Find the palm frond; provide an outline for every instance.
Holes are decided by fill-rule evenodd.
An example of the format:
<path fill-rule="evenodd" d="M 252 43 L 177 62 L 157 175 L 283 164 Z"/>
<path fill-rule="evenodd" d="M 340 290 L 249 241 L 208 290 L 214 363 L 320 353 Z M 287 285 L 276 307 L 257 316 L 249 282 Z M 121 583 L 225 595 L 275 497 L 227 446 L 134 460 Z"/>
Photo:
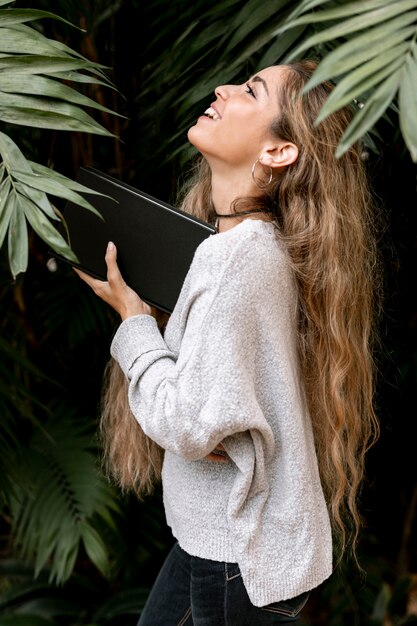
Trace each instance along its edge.
<path fill-rule="evenodd" d="M 1 499 L 7 503 L 11 494 L 15 493 L 16 485 L 23 481 L 22 468 L 25 461 L 24 448 L 25 444 L 20 427 L 22 423 L 26 423 L 26 431 L 33 427 L 44 432 L 40 416 L 48 416 L 48 409 L 42 400 L 33 391 L 33 387 L 40 382 L 46 382 L 53 387 L 54 383 L 44 374 L 17 348 L 15 337 L 12 341 L 0 336 L 0 413 L 2 417 L 0 425 L 0 491 Z M 33 380 L 33 385 L 27 382 Z"/>
<path fill-rule="evenodd" d="M 416 44 L 417 32 L 417 0 L 367 0 L 360 3 L 354 2 L 314 11 L 297 17 L 285 25 L 285 30 L 313 23 L 319 29 L 293 50 L 290 57 L 295 59 L 312 48 L 337 40 L 336 48 L 324 56 L 312 78 L 306 86 L 305 91 L 326 80 L 333 80 L 338 84 L 320 113 L 317 123 L 349 102 L 360 100 L 363 105 L 356 114 L 341 140 L 336 154 L 340 156 L 358 139 L 365 136 L 386 113 L 388 108 L 394 108 L 399 94 L 399 117 L 401 130 L 406 144 L 414 161 L 417 161 L 417 116 L 415 90 L 417 79 Z M 328 21 L 332 22 L 330 26 L 324 26 Z"/>
<path fill-rule="evenodd" d="M 4 175 L 0 187 L 0 247 L 8 232 L 9 263 L 13 277 L 26 270 L 28 262 L 28 224 L 30 224 L 36 233 L 47 243 L 50 248 L 71 261 L 78 260 L 60 231 L 49 220 L 60 221 L 62 217 L 51 204 L 46 194 L 72 201 L 97 214 L 96 210 L 81 193 L 96 193 L 88 188 L 47 168 L 28 161 L 15 143 L 4 133 L 0 132 L 0 152 L 3 158 Z"/>
<path fill-rule="evenodd" d="M 83 109 L 88 108 L 104 113 L 118 114 L 61 81 L 106 85 L 114 90 L 103 65 L 91 61 L 62 43 L 48 38 L 27 23 L 44 18 L 52 18 L 70 25 L 67 20 L 48 11 L 29 9 L 3 8 L 8 2 L 2 2 L 0 8 L 0 121 L 35 128 L 85 132 L 111 137 L 115 136 Z M 61 217 L 50 203 L 48 195 L 74 201 L 89 210 L 96 211 L 80 192 L 92 193 L 89 189 L 78 186 L 69 179 L 55 174 L 51 169 L 45 168 L 40 172 L 38 166 L 30 164 L 18 147 L 6 133 L 0 132 L 0 161 L 3 167 L 0 189 L 0 246 L 7 240 L 10 268 L 13 278 L 26 271 L 28 263 L 28 224 L 56 252 L 73 261 L 77 260 L 65 238 L 52 222 L 59 221 Z"/>
<path fill-rule="evenodd" d="M 72 572 L 82 545 L 94 564 L 105 576 L 110 574 L 110 551 L 100 532 L 100 525 L 94 520 L 97 516 L 106 522 L 106 526 L 113 524 L 114 513 L 118 510 L 115 494 L 97 471 L 95 453 L 90 429 L 79 423 L 63 409 L 55 413 L 54 418 L 47 428 L 48 438 L 37 432 L 25 453 L 28 474 L 24 483 L 18 486 L 11 504 L 11 511 L 17 546 L 25 559 L 35 559 L 35 573 L 39 574 L 46 565 L 50 566 L 50 578 L 60 583 L 68 579 Z M 48 519 L 48 524 L 43 523 Z"/>

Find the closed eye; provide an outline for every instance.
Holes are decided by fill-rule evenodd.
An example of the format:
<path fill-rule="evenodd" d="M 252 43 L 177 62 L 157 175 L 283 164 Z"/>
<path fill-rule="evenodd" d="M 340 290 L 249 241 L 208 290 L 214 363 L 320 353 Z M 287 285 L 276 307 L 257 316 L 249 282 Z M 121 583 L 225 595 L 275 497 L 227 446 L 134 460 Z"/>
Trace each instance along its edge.
<path fill-rule="evenodd" d="M 246 85 L 247 89 L 246 92 L 250 94 L 250 95 L 256 99 L 256 97 L 255 93 L 249 84 L 248 82 Z"/>

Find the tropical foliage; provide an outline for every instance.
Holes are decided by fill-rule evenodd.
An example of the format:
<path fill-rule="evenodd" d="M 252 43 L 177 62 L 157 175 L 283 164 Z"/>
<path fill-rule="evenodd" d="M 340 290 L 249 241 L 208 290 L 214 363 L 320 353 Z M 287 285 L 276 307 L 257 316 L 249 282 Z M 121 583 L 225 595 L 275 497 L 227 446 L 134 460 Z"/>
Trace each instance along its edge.
<path fill-rule="evenodd" d="M 0 0 L 0 121 L 32 127 L 94 133 L 107 136 L 111 133 L 84 111 L 84 106 L 110 112 L 102 105 L 67 85 L 64 81 L 111 85 L 101 65 L 85 58 L 62 43 L 48 38 L 27 23 L 44 18 L 63 19 L 47 11 L 6 8 L 13 0 Z M 95 210 L 91 204 L 77 192 L 87 190 L 72 180 L 57 173 L 50 168 L 28 161 L 16 144 L 8 135 L 0 131 L 0 153 L 2 161 L 0 168 L 0 247 L 7 236 L 10 269 L 14 277 L 28 268 L 28 224 L 55 251 L 72 260 L 76 260 L 66 240 L 50 220 L 60 221 L 59 212 L 50 202 L 47 194 L 75 201 L 90 210 Z"/>
<path fill-rule="evenodd" d="M 10 331 L 11 342 L 2 339 L 3 367 L 2 419 L 0 452 L 2 468 L 4 498 L 9 508 L 17 546 L 26 558 L 36 557 L 35 573 L 40 572 L 44 565 L 52 559 L 51 577 L 59 582 L 68 579 L 81 547 L 104 575 L 109 572 L 108 551 L 105 544 L 105 526 L 114 527 L 111 511 L 115 509 L 115 499 L 108 485 L 97 471 L 95 449 L 85 425 L 78 423 L 70 407 L 45 405 L 38 392 L 46 377 L 34 364 L 21 340 L 19 324 L 10 329 L 3 328 Z M 78 130 L 106 135 L 111 134 L 80 107 L 87 106 L 106 110 L 102 106 L 63 83 L 64 80 L 110 83 L 99 66 L 83 58 L 62 43 L 49 39 L 26 23 L 43 18 L 61 19 L 46 11 L 6 8 L 10 1 L 0 0 L 0 118 L 2 122 L 49 129 Z M 82 188 L 68 178 L 43 165 L 28 160 L 13 140 L 5 132 L 0 132 L 0 245 L 7 239 L 9 266 L 14 277 L 27 269 L 29 244 L 28 225 L 54 250 L 70 258 L 75 258 L 64 238 L 52 224 L 52 220 L 59 221 L 59 212 L 50 202 L 47 194 L 76 201 L 89 209 L 95 210 L 78 192 Z M 24 350 L 16 352 L 12 346 L 17 341 Z M 88 483 L 84 482 L 84 475 L 95 476 Z M 90 74 L 80 74 L 79 69 L 88 70 Z M 43 519 L 48 510 L 48 525 Z M 101 525 L 92 521 L 99 516 Z M 24 427 L 28 420 L 32 428 Z"/>
<path fill-rule="evenodd" d="M 414 275 L 416 231 L 416 61 L 417 0 L 222 0 L 212 4 L 198 0 L 113 0 L 33 0 L 29 10 L 22 1 L 0 0 L 0 240 L 3 252 L 0 262 L 2 307 L 0 349 L 0 491 L 2 495 L 0 585 L 0 626 L 134 624 L 158 568 L 172 540 L 164 520 L 159 493 L 142 503 L 113 489 L 100 473 L 96 429 L 101 380 L 116 319 L 75 277 L 65 264 L 54 264 L 51 249 L 70 256 L 60 225 L 60 208 L 68 197 L 89 207 L 74 180 L 78 165 L 95 165 L 160 197 L 172 200 L 183 170 L 193 153 L 185 142 L 187 128 L 206 107 L 215 85 L 222 82 L 242 81 L 263 66 L 305 56 L 321 62 L 312 81 L 330 79 L 338 84 L 321 117 L 347 102 L 356 101 L 355 117 L 338 150 L 344 150 L 355 137 L 362 137 L 375 193 L 387 207 L 390 233 L 381 235 L 387 271 L 386 315 L 382 323 L 381 386 L 378 397 L 383 436 L 368 458 L 369 483 L 362 494 L 367 525 L 359 552 L 366 580 L 349 564 L 313 595 L 302 626 L 398 625 L 412 622 L 417 558 L 415 473 L 412 468 L 414 441 L 411 425 L 414 418 L 417 371 L 416 305 L 407 294 Z"/>

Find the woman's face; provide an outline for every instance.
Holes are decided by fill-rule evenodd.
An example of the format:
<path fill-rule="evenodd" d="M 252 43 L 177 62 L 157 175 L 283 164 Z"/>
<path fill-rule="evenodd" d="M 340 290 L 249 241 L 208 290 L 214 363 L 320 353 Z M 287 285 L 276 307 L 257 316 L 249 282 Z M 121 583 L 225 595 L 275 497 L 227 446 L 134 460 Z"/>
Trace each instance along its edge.
<path fill-rule="evenodd" d="M 279 115 L 278 104 L 278 93 L 284 79 L 285 68 L 278 66 L 274 66 L 265 69 L 250 78 L 247 82 L 240 85 L 222 85 L 215 89 L 216 99 L 206 111 L 204 115 L 199 117 L 197 123 L 188 130 L 188 140 L 205 156 L 209 163 L 220 162 L 226 165 L 238 167 L 250 167 L 265 149 L 266 145 L 273 145 L 277 138 L 273 136 L 270 130 L 272 122 Z"/>

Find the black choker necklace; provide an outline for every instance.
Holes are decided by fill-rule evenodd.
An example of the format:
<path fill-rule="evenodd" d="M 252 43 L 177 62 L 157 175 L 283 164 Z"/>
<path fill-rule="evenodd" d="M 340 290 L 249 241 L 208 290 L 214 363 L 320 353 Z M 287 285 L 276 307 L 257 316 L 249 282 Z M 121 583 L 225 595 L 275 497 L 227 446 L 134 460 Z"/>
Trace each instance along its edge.
<path fill-rule="evenodd" d="M 219 214 L 215 212 L 216 218 L 215 225 L 217 231 L 218 229 L 218 223 L 220 218 L 239 218 L 243 216 L 255 213 L 266 213 L 270 212 L 264 209 L 252 209 L 254 210 L 249 210 L 240 212 L 225 214 Z"/>
<path fill-rule="evenodd" d="M 269 212 L 264 209 L 255 209 L 251 210 L 240 212 L 225 214 L 219 214 L 215 212 L 216 217 L 219 218 L 233 218 L 233 217 L 237 218 L 241 216 L 247 215 L 249 214 L 263 212 L 261 213 L 267 212 Z"/>

